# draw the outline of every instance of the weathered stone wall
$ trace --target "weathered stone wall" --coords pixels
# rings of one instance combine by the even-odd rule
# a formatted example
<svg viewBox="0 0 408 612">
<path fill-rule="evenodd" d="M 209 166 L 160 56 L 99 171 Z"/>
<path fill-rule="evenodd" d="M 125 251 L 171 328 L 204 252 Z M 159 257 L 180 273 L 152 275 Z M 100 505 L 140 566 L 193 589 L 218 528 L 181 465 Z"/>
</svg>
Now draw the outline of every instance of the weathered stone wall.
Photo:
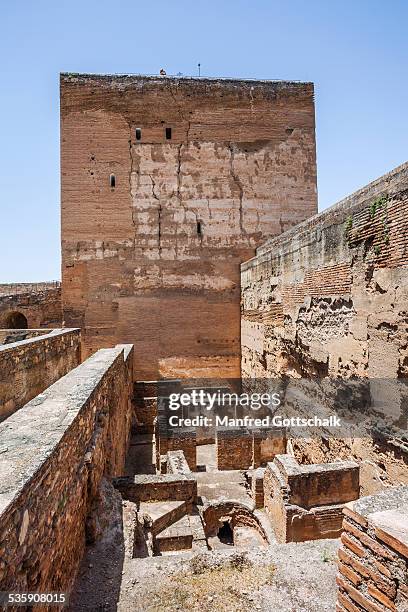
<svg viewBox="0 0 408 612">
<path fill-rule="evenodd" d="M 118 346 L 113 349 L 101 350 L 66 375 L 0 425 L 0 471 L 2 475 L 0 486 L 0 590 L 11 591 L 59 592 L 70 590 L 87 540 L 92 541 L 98 536 L 100 513 L 98 509 L 101 499 L 101 481 L 123 473 L 130 429 L 133 355 L 131 346 Z"/>
<path fill-rule="evenodd" d="M 20 285 L 16 285 L 14 293 L 12 285 L 3 286 L 3 292 L 0 292 L 0 328 L 8 328 L 12 326 L 10 322 L 16 313 L 21 313 L 27 320 L 27 327 L 35 329 L 38 328 L 50 328 L 62 326 L 61 288 L 57 286 L 51 288 L 46 284 L 39 283 L 34 285 L 28 284 Z"/>
<path fill-rule="evenodd" d="M 45 282 L 29 283 L 0 283 L 0 296 L 9 295 L 23 294 L 30 293 L 37 293 L 52 289 L 57 289 L 61 287 L 60 281 L 43 281 Z"/>
<path fill-rule="evenodd" d="M 48 334 L 50 330 L 44 329 L 0 329 L 0 344 L 9 344 L 41 336 Z"/>
<path fill-rule="evenodd" d="M 325 538 L 339 537 L 342 526 L 342 510 L 345 502 L 357 499 L 359 495 L 359 466 L 353 462 L 339 462 L 321 465 L 299 465 L 295 459 L 288 455 L 277 455 L 272 463 L 268 463 L 264 476 L 264 504 L 278 541 L 285 542 L 293 541 L 297 542 Z"/>
<path fill-rule="evenodd" d="M 339 571 L 337 582 L 339 588 L 337 606 L 338 612 L 360 610 L 362 609 L 375 612 L 386 612 L 390 610 L 408 610 L 408 574 L 407 570 L 408 554 L 408 487 L 392 487 L 386 491 L 347 504 L 344 509 L 343 532 L 341 538 L 342 544 L 339 550 Z"/>
<path fill-rule="evenodd" d="M 183 474 L 178 473 L 176 474 L 142 475 L 137 475 L 130 477 L 122 477 L 114 479 L 114 485 L 120 492 L 124 499 L 136 502 L 140 502 L 165 501 L 169 500 L 178 501 L 186 501 L 189 507 L 196 502 L 197 494 L 197 481 L 191 473 Z"/>
<path fill-rule="evenodd" d="M 244 470 L 252 467 L 253 461 L 253 437 L 251 432 L 245 428 L 231 428 L 218 427 L 216 431 L 216 458 L 218 470 Z"/>
<path fill-rule="evenodd" d="M 102 346 L 109 346 L 118 341 L 131 341 L 135 344 L 136 378 L 239 376 L 240 347 L 239 266 L 268 237 L 279 233 L 317 212 L 313 84 L 309 83 L 116 76 L 61 75 L 62 270 L 64 323 L 81 328 L 85 355 Z M 171 128 L 171 138 L 166 138 L 166 128 Z"/>
<path fill-rule="evenodd" d="M 17 342 L 0 345 L 0 421 L 6 418 L 33 398 L 80 363 L 80 330 L 70 329 L 55 329 L 43 334 Z"/>
<path fill-rule="evenodd" d="M 183 451 L 179 450 L 171 450 L 167 452 L 167 463 L 166 461 L 167 474 L 188 474 L 192 472 L 187 462 Z"/>
<path fill-rule="evenodd" d="M 154 381 L 137 381 L 134 385 L 134 394 L 133 398 L 134 412 L 133 426 L 137 433 L 154 433 L 158 414 L 158 410 L 157 383 Z"/>
<path fill-rule="evenodd" d="M 349 379 L 361 377 L 379 381 L 375 393 L 378 402 L 384 404 L 403 429 L 407 423 L 402 400 L 393 400 L 393 393 L 386 382 L 406 378 L 408 373 L 407 318 L 408 282 L 408 164 L 404 164 L 345 199 L 338 204 L 258 248 L 256 257 L 241 265 L 241 290 L 242 326 L 242 377 L 277 378 L 285 375 L 293 378 L 326 377 Z M 408 483 L 408 473 L 403 459 L 408 457 L 408 444 L 386 436 L 374 443 L 372 430 L 368 440 L 361 438 L 345 442 L 331 438 L 323 446 L 315 441 L 299 441 L 295 449 L 301 462 L 319 462 L 351 457 L 363 459 L 361 480 L 364 494 L 371 493 L 390 483 Z"/>
</svg>

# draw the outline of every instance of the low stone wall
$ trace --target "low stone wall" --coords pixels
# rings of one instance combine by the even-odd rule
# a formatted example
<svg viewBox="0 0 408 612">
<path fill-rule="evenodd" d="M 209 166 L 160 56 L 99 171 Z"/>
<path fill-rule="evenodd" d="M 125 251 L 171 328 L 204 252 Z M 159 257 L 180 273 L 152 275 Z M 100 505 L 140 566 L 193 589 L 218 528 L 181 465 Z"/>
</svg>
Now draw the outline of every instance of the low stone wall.
<svg viewBox="0 0 408 612">
<path fill-rule="evenodd" d="M 196 433 L 195 429 L 185 427 L 178 430 L 163 426 L 156 429 L 156 468 L 160 471 L 162 467 L 162 461 L 169 451 L 174 451 L 181 450 L 191 471 L 197 471 L 197 454 Z"/>
<path fill-rule="evenodd" d="M 408 609 L 408 573 L 407 569 L 408 555 L 408 487 L 393 487 L 376 495 L 362 498 L 345 506 L 344 511 L 343 532 L 341 538 L 342 544 L 339 550 L 339 571 L 337 582 L 339 588 L 337 606 L 338 612 L 358 611 L 362 609 L 372 612 L 388 612 L 392 610 L 404 611 Z"/>
<path fill-rule="evenodd" d="M 352 462 L 341 462 L 318 465 L 299 465 L 294 458 L 288 455 L 277 455 L 273 463 L 268 464 L 264 476 L 264 504 L 279 542 L 297 542 L 316 539 L 340 537 L 342 523 L 342 512 L 344 503 L 359 498 L 359 466 Z"/>
<path fill-rule="evenodd" d="M 168 500 L 179 501 L 185 501 L 191 504 L 195 503 L 197 496 L 197 481 L 191 474 L 175 474 L 147 475 L 143 474 L 130 477 L 125 477 L 115 478 L 113 483 L 116 489 L 118 489 L 124 499 L 135 502 L 168 501 Z"/>
<path fill-rule="evenodd" d="M 97 536 L 98 508 L 101 498 L 100 481 L 123 473 L 131 422 L 132 346 L 119 346 L 112 349 L 102 349 L 66 375 L 0 425 L 0 472 L 2 476 L 0 484 L 0 591 L 66 592 L 71 588 L 87 539 L 91 541 Z"/>
<path fill-rule="evenodd" d="M 41 392 L 80 363 L 80 331 L 72 329 L 58 329 L 17 342 L 0 345 L 0 421 L 8 417 Z"/>
<path fill-rule="evenodd" d="M 9 295 L 13 295 L 33 293 L 38 293 L 46 290 L 57 289 L 61 287 L 61 281 L 44 281 L 46 282 L 28 283 L 0 283 L 0 296 Z"/>
<path fill-rule="evenodd" d="M 50 330 L 44 329 L 37 329 L 39 330 L 31 329 L 0 329 L 0 344 L 10 344 L 15 342 L 19 342 L 23 340 L 29 339 L 47 334 L 51 331 Z"/>
</svg>

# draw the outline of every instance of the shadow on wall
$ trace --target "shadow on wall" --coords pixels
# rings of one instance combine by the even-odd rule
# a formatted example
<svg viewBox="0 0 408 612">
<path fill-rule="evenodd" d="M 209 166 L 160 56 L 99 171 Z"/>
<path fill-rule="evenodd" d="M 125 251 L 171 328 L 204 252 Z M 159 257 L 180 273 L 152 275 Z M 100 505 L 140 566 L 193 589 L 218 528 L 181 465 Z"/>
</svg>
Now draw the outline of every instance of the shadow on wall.
<svg viewBox="0 0 408 612">
<path fill-rule="evenodd" d="M 28 329 L 28 322 L 26 316 L 20 312 L 16 311 L 12 311 L 5 316 L 4 323 L 4 329 Z"/>
</svg>

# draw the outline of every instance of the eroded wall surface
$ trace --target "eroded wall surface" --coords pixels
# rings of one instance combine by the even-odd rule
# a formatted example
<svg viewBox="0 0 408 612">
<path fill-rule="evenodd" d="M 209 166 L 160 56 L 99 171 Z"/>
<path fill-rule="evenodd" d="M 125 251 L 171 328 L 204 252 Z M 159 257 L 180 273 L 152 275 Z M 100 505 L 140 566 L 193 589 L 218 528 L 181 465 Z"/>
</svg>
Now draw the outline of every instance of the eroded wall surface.
<svg viewBox="0 0 408 612">
<path fill-rule="evenodd" d="M 6 418 L 72 369 L 79 365 L 81 359 L 80 350 L 80 331 L 76 329 L 56 329 L 40 335 L 16 342 L 5 344 L 0 344 L 0 421 Z"/>
<path fill-rule="evenodd" d="M 61 327 L 62 323 L 61 288 L 54 283 L 42 283 L 30 284 L 7 285 L 0 285 L 0 328 L 10 328 L 10 316 L 16 313 L 20 313 L 26 317 L 28 329 Z"/>
<path fill-rule="evenodd" d="M 362 498 L 345 506 L 344 511 L 343 532 L 341 536 L 341 546 L 338 552 L 338 563 L 339 573 L 337 577 L 338 590 L 337 611 L 341 612 L 364 609 L 369 611 L 384 612 L 391 610 L 408 610 L 408 574 L 407 570 L 408 552 L 408 487 L 392 487 L 376 495 Z"/>
<path fill-rule="evenodd" d="M 343 378 L 368 377 L 377 383 L 376 395 L 402 429 L 406 428 L 406 413 L 403 402 L 394 399 L 388 382 L 406 379 L 408 373 L 407 318 L 408 290 L 408 165 L 404 164 L 327 210 L 258 248 L 256 257 L 241 265 L 242 351 L 242 377 L 274 378 L 284 375 L 295 378 L 326 377 Z M 352 456 L 367 459 L 361 473 L 364 494 L 372 493 L 388 482 L 407 482 L 408 475 L 403 458 L 408 456 L 407 442 L 389 439 L 376 443 L 360 439 L 348 444 L 332 439 L 325 445 L 305 443 L 298 445 L 298 460 L 317 463 Z"/>
<path fill-rule="evenodd" d="M 18 592 L 62 592 L 70 590 L 87 541 L 93 542 L 101 533 L 107 513 L 106 500 L 112 490 L 108 480 L 123 473 L 129 438 L 131 418 L 132 367 L 133 359 L 131 346 L 118 346 L 112 349 L 103 349 L 55 383 L 0 425 L 0 471 L 2 475 L 0 486 L 0 590 Z M 122 551 L 118 543 L 117 556 Z"/>
<path fill-rule="evenodd" d="M 252 256 L 257 245 L 317 212 L 313 84 L 307 83 L 112 76 L 61 75 L 62 260 L 63 307 L 65 324 L 81 328 L 85 354 L 119 341 L 132 342 L 135 346 L 136 377 L 147 380 L 165 376 L 238 376 L 240 357 L 239 264 Z"/>
</svg>

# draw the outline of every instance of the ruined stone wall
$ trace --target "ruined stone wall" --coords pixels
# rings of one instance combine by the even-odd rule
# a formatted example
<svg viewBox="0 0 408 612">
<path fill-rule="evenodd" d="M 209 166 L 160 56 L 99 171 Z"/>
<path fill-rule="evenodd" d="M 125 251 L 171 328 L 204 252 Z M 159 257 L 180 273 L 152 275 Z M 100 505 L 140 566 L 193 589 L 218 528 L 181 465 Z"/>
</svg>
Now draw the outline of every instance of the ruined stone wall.
<svg viewBox="0 0 408 612">
<path fill-rule="evenodd" d="M 45 282 L 29 283 L 0 283 L 0 296 L 9 295 L 23 294 L 28 293 L 38 293 L 47 290 L 53 289 L 57 289 L 61 287 L 60 281 L 43 281 Z"/>
<path fill-rule="evenodd" d="M 0 421 L 6 418 L 25 404 L 80 363 L 80 331 L 71 329 L 55 329 L 48 333 L 17 342 L 0 345 Z"/>
<path fill-rule="evenodd" d="M 340 462 L 317 465 L 299 465 L 293 457 L 288 455 L 277 455 L 272 463 L 268 463 L 264 476 L 264 505 L 272 524 L 278 541 L 285 542 L 339 537 L 342 525 L 342 511 L 344 503 L 359 498 L 359 466 L 353 462 Z"/>
<path fill-rule="evenodd" d="M 133 356 L 131 346 L 118 346 L 113 349 L 101 350 L 66 375 L 0 425 L 0 471 L 2 475 L 0 487 L 0 590 L 9 591 L 61 592 L 70 590 L 87 540 L 92 542 L 100 533 L 102 516 L 99 510 L 102 500 L 101 483 L 123 473 L 130 431 Z"/>
<path fill-rule="evenodd" d="M 0 286 L 4 288 L 0 294 L 0 328 L 9 328 L 11 315 L 15 313 L 20 313 L 26 317 L 28 329 L 61 327 L 62 321 L 61 288 L 57 286 L 50 288 L 41 283 L 30 285 L 14 285 Z"/>
<path fill-rule="evenodd" d="M 339 588 L 336 611 L 365 610 L 379 612 L 386 612 L 390 610 L 408 610 L 408 574 L 407 570 L 408 554 L 408 487 L 392 487 L 386 491 L 347 504 L 344 510 L 343 532 L 341 538 L 341 546 L 338 553 L 339 557 L 337 583 Z"/>
<path fill-rule="evenodd" d="M 188 502 L 189 507 L 196 502 L 197 494 L 197 482 L 193 474 L 189 473 L 182 474 L 178 473 L 176 474 L 167 474 L 149 475 L 145 474 L 128 477 L 122 477 L 114 479 L 114 485 L 120 492 L 124 499 L 136 502 L 166 501 L 170 499 L 176 501 L 184 501 Z"/>
<path fill-rule="evenodd" d="M 313 84 L 308 83 L 115 76 L 61 75 L 62 272 L 64 323 L 81 328 L 85 354 L 118 341 L 134 342 L 137 378 L 238 376 L 240 356 L 239 265 L 268 237 L 279 233 L 317 212 Z"/>
<path fill-rule="evenodd" d="M 242 377 L 274 378 L 286 375 L 293 378 L 329 377 L 349 379 L 360 377 L 381 381 L 376 390 L 378 400 L 394 412 L 394 421 L 406 429 L 403 403 L 395 401 L 384 380 L 405 380 L 408 374 L 407 319 L 408 287 L 408 164 L 404 164 L 345 199 L 338 204 L 258 248 L 256 256 L 241 266 L 242 350 Z M 324 444 L 299 442 L 296 451 L 301 461 L 318 463 L 337 459 L 358 458 L 363 460 L 361 480 L 364 494 L 373 493 L 389 483 L 408 482 L 406 463 L 408 448 L 406 443 L 385 438 L 375 443 L 360 438 L 346 443 L 331 438 Z"/>
</svg>

